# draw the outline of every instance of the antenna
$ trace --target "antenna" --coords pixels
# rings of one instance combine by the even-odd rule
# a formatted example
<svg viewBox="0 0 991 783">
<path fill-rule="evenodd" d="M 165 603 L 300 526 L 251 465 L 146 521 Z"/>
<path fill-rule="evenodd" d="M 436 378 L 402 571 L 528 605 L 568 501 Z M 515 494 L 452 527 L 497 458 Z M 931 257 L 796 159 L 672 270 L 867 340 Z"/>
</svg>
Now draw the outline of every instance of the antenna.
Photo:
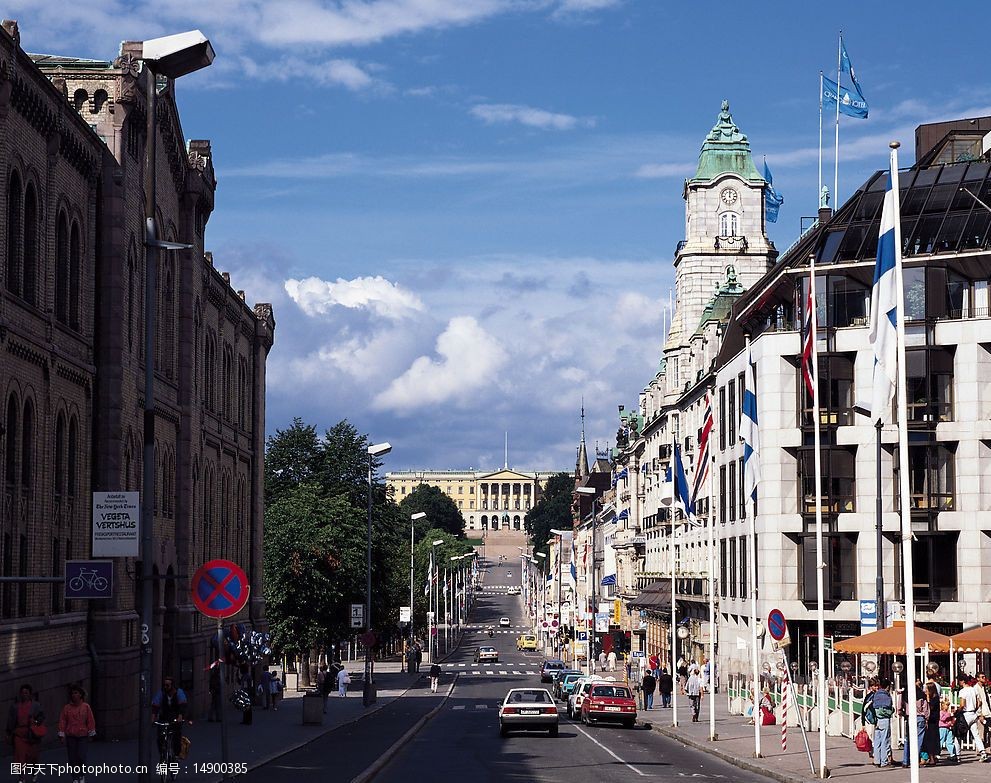
<svg viewBox="0 0 991 783">
<path fill-rule="evenodd" d="M 508 430 L 505 433 L 505 454 L 504 469 L 508 469 Z"/>
<path fill-rule="evenodd" d="M 581 399 L 581 431 L 582 443 L 585 439 L 585 428 L 584 423 L 585 419 L 584 408 L 584 398 L 582 394 Z"/>
</svg>

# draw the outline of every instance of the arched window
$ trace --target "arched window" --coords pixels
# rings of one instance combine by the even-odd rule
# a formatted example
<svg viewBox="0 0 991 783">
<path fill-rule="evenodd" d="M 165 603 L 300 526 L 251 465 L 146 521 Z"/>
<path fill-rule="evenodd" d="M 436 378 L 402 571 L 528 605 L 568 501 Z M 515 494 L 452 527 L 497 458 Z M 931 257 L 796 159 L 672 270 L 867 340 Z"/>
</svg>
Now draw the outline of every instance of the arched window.
<svg viewBox="0 0 991 783">
<path fill-rule="evenodd" d="M 5 430 L 5 441 L 6 445 L 5 456 L 5 478 L 8 485 L 16 485 L 17 477 L 17 435 L 19 418 L 18 414 L 19 408 L 17 398 L 12 395 L 8 401 Z"/>
<path fill-rule="evenodd" d="M 30 493 L 33 489 L 32 484 L 34 472 L 33 455 L 34 413 L 33 405 L 29 399 L 25 401 L 22 423 L 21 443 L 22 447 L 21 462 L 21 486 Z"/>
<path fill-rule="evenodd" d="M 211 411 L 215 411 L 216 387 L 216 339 L 212 332 L 208 331 L 204 338 L 205 343 L 204 354 L 204 396 L 207 410 Z"/>
<path fill-rule="evenodd" d="M 65 487 L 65 459 L 66 429 L 65 418 L 60 411 L 56 420 L 54 454 L 54 492 L 56 499 L 60 499 L 63 494 Z"/>
<path fill-rule="evenodd" d="M 726 237 L 739 236 L 739 217 L 736 213 L 730 212 L 725 212 L 720 215 L 720 236 Z"/>
<path fill-rule="evenodd" d="M 21 267 L 22 207 L 22 189 L 20 177 L 16 171 L 12 171 L 10 175 L 7 194 L 7 217 L 6 278 L 8 290 L 17 295 L 21 294 Z"/>
<path fill-rule="evenodd" d="M 55 318 L 63 324 L 68 324 L 68 303 L 69 293 L 68 289 L 69 271 L 69 230 L 67 218 L 64 212 L 59 212 L 56 229 L 55 280 Z"/>
<path fill-rule="evenodd" d="M 159 331 L 160 361 L 162 370 L 166 377 L 173 378 L 173 350 L 175 338 L 174 309 L 175 296 L 173 271 L 170 263 L 163 264 L 161 311 L 161 327 Z"/>
<path fill-rule="evenodd" d="M 74 221 L 71 229 L 68 283 L 68 325 L 75 330 L 80 331 L 80 293 L 82 258 L 82 243 L 80 229 L 78 223 Z"/>
<path fill-rule="evenodd" d="M 99 89 L 94 92 L 93 100 L 90 109 L 91 113 L 98 114 L 102 109 L 109 97 L 107 91 L 102 89 Z"/>
<path fill-rule="evenodd" d="M 222 408 L 224 416 L 227 420 L 232 420 L 232 404 L 233 380 L 233 351 L 229 344 L 225 344 L 223 358 L 222 377 L 223 391 Z"/>
<path fill-rule="evenodd" d="M 81 88 L 75 91 L 73 95 L 73 105 L 78 112 L 81 112 L 83 107 L 88 101 L 89 97 L 87 91 Z"/>
<path fill-rule="evenodd" d="M 133 350 L 134 323 L 135 309 L 135 302 L 137 294 L 136 285 L 136 273 L 133 247 L 128 249 L 128 290 L 126 312 L 126 325 L 128 346 L 129 350 Z"/>
<path fill-rule="evenodd" d="M 66 468 L 66 488 L 68 496 L 71 498 L 75 497 L 78 485 L 77 467 L 78 465 L 78 444 L 79 440 L 78 431 L 78 423 L 77 418 L 73 415 L 70 419 L 69 423 Z"/>
<path fill-rule="evenodd" d="M 32 305 L 37 305 L 37 278 L 38 256 L 38 205 L 36 193 L 33 183 L 29 183 L 25 192 L 23 234 L 23 260 L 22 264 L 23 274 L 23 298 Z"/>
</svg>

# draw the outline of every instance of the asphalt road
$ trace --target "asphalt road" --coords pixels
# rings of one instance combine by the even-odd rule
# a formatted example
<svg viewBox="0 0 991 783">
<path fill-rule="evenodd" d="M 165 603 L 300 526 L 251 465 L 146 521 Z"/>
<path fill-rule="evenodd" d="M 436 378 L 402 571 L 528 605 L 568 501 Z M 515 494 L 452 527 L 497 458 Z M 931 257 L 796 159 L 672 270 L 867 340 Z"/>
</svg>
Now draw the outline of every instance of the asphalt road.
<svg viewBox="0 0 991 783">
<path fill-rule="evenodd" d="M 409 783 L 409 779 L 477 783 L 512 781 L 576 783 L 625 782 L 640 779 L 683 781 L 687 778 L 745 783 L 766 783 L 766 778 L 744 771 L 639 726 L 632 730 L 608 726 L 586 727 L 571 721 L 562 711 L 560 735 L 553 739 L 542 733 L 521 733 L 499 738 L 498 707 L 507 690 L 513 687 L 539 686 L 539 670 L 543 657 L 538 653 L 516 651 L 515 639 L 525 628 L 521 597 L 507 594 L 506 588 L 519 584 L 519 564 L 493 563 L 488 568 L 483 592 L 478 595 L 470 625 L 479 627 L 470 629 L 460 650 L 443 664 L 445 670 L 458 678 L 452 696 L 442 709 L 377 777 L 374 783 Z M 472 664 L 473 653 L 479 644 L 492 644 L 500 651 L 499 664 Z M 490 640 L 484 628 L 505 615 L 512 620 L 511 633 L 498 633 Z"/>
</svg>

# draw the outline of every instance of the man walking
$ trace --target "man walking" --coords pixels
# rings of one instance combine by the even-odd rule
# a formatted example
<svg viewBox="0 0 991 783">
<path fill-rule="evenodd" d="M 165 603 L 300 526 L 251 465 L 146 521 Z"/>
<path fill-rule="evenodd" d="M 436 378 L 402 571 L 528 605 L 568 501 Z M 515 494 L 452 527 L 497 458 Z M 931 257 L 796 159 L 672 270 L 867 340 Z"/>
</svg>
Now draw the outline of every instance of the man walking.
<svg viewBox="0 0 991 783">
<path fill-rule="evenodd" d="M 873 743 L 874 747 L 874 764 L 881 768 L 891 768 L 891 735 L 890 728 L 891 718 L 894 713 L 894 705 L 889 689 L 889 682 L 885 679 L 873 679 L 871 683 L 873 694 L 870 705 L 874 721 Z"/>
<path fill-rule="evenodd" d="M 415 647 L 414 662 L 415 668 L 415 672 L 419 673 L 423 655 L 421 646 L 418 642 Z"/>
<path fill-rule="evenodd" d="M 685 688 L 691 704 L 692 710 L 692 722 L 698 722 L 703 684 L 697 668 L 693 667 L 687 681 Z"/>
<path fill-rule="evenodd" d="M 671 706 L 671 698 L 674 686 L 673 678 L 668 672 L 666 668 L 662 668 L 657 679 L 657 688 L 661 696 L 663 709 Z"/>
<path fill-rule="evenodd" d="M 653 706 L 653 697 L 657 682 L 651 671 L 646 671 L 641 682 L 641 686 L 643 697 L 643 710 L 651 710 Z"/>
<path fill-rule="evenodd" d="M 435 662 L 431 665 L 429 673 L 430 677 L 430 686 L 431 692 L 436 693 L 438 689 L 439 678 L 441 675 L 441 666 Z"/>
</svg>

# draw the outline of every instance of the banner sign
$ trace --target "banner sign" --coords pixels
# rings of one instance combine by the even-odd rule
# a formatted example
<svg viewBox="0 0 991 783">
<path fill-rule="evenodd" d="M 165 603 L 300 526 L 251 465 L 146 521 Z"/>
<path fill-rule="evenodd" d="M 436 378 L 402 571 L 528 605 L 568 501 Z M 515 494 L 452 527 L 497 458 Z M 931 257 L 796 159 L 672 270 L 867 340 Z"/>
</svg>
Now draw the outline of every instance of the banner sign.
<svg viewBox="0 0 991 783">
<path fill-rule="evenodd" d="M 93 558 L 116 557 L 139 557 L 140 517 L 139 492 L 92 492 L 92 554 Z"/>
</svg>

